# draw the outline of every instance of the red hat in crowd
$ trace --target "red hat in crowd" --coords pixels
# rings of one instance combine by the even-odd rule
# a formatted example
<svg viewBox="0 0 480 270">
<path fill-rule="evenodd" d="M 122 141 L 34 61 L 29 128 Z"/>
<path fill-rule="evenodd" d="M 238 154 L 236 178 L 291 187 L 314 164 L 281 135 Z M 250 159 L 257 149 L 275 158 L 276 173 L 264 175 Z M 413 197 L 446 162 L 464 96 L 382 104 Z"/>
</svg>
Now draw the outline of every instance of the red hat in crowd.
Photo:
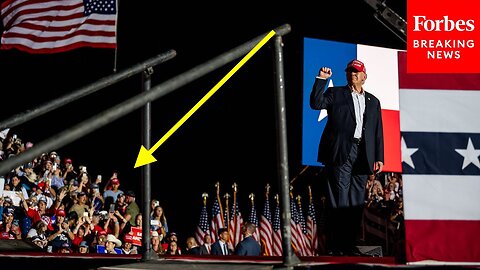
<svg viewBox="0 0 480 270">
<path fill-rule="evenodd" d="M 346 71 L 350 69 L 354 69 L 358 72 L 362 72 L 366 73 L 366 69 L 364 63 L 356 59 L 355 59 L 351 61 L 347 64 L 347 66 L 345 70 Z"/>
<path fill-rule="evenodd" d="M 124 242 L 129 243 L 133 243 L 133 236 L 129 234 L 126 234 L 124 237 Z"/>
<path fill-rule="evenodd" d="M 56 216 L 61 216 L 65 217 L 66 215 L 65 211 L 62 209 L 58 209 L 56 212 Z"/>
<path fill-rule="evenodd" d="M 113 185 L 117 185 L 120 184 L 119 179 L 118 178 L 114 178 L 111 180 L 111 184 Z"/>
</svg>

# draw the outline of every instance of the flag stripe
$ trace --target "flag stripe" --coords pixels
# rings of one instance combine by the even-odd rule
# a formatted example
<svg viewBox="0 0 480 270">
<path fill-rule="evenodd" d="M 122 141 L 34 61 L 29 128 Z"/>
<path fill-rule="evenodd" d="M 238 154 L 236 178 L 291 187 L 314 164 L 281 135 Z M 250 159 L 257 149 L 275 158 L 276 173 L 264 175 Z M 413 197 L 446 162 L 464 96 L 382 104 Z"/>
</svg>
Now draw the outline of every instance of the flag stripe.
<svg viewBox="0 0 480 270">
<path fill-rule="evenodd" d="M 480 220 L 480 212 L 479 208 L 480 204 L 480 182 L 478 176 L 469 176 L 437 175 L 430 177 L 425 177 L 425 175 L 409 175 L 403 179 L 404 197 L 405 219 L 428 220 Z"/>
<path fill-rule="evenodd" d="M 384 163 L 386 167 L 384 169 L 385 171 L 394 172 L 401 172 L 402 168 L 400 146 L 400 114 L 398 110 L 388 110 L 382 109 L 383 135 L 384 133 Z"/>
<path fill-rule="evenodd" d="M 406 220 L 405 223 L 407 261 L 435 260 L 440 258 L 444 261 L 455 262 L 479 262 L 480 246 L 478 243 L 478 234 L 480 231 L 480 221 L 454 220 Z"/>
<path fill-rule="evenodd" d="M 444 90 L 431 91 L 419 90 L 407 90 L 401 89 L 400 94 L 401 105 L 400 107 L 401 111 L 400 124 L 402 128 L 402 132 L 414 131 L 421 132 L 455 132 L 457 131 L 465 133 L 480 133 L 480 125 L 472 123 L 478 123 L 478 117 L 480 114 L 480 107 L 478 103 L 480 99 L 480 91 L 466 91 Z M 476 88 L 480 88 L 479 84 Z"/>
</svg>

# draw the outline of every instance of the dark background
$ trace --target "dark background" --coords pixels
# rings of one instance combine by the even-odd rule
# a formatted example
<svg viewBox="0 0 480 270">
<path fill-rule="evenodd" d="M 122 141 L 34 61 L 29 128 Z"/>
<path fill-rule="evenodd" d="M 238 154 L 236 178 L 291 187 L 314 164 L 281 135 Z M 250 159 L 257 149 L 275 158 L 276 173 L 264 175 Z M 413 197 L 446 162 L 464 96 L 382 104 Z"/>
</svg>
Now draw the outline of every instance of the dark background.
<svg viewBox="0 0 480 270">
<path fill-rule="evenodd" d="M 285 23 L 291 24 L 292 32 L 284 36 L 285 70 L 290 177 L 294 179 L 304 167 L 301 163 L 301 145 L 303 38 L 308 37 L 400 49 L 405 49 L 406 45 L 373 17 L 374 10 L 362 0 L 313 1 L 312 3 L 279 2 L 267 7 L 260 7 L 259 3 L 231 2 L 216 5 L 198 2 L 159 3 L 155 1 L 120 1 L 118 31 L 117 70 L 121 70 L 174 48 L 178 56 L 156 67 L 152 79 L 152 87 L 164 81 Z M 220 182 L 222 195 L 226 192 L 232 193 L 231 184 L 235 181 L 239 187 L 240 209 L 245 217 L 249 213 L 248 196 L 252 191 L 260 198 L 256 200 L 257 212 L 262 210 L 264 185 L 269 182 L 275 194 L 278 188 L 274 84 L 273 42 L 269 42 L 248 62 L 168 140 L 154 154 L 158 161 L 152 164 L 152 197 L 160 200 L 168 219 L 170 229 L 179 233 L 182 238 L 193 232 L 198 221 L 203 192 L 210 193 L 210 203 L 215 192 L 214 183 Z M 64 53 L 45 55 L 33 55 L 12 50 L 0 52 L 1 119 L 6 119 L 113 73 L 115 50 L 83 48 Z M 113 171 L 118 172 L 122 190 L 132 189 L 141 195 L 141 170 L 133 168 L 141 143 L 141 112 L 138 110 L 64 147 L 55 149 L 62 158 L 70 157 L 76 166 L 85 165 L 93 178 L 99 173 L 107 180 Z M 13 129 L 23 141 L 40 142 L 73 125 L 141 92 L 141 76 L 137 75 Z M 152 103 L 152 146 L 235 65 L 236 61 Z M 306 198 L 306 185 L 314 185 L 314 199 L 318 201 L 319 179 L 314 179 L 315 167 L 295 180 L 295 192 Z M 385 3 L 406 20 L 406 1 L 390 0 Z M 143 198 L 137 195 L 139 206 Z"/>
</svg>

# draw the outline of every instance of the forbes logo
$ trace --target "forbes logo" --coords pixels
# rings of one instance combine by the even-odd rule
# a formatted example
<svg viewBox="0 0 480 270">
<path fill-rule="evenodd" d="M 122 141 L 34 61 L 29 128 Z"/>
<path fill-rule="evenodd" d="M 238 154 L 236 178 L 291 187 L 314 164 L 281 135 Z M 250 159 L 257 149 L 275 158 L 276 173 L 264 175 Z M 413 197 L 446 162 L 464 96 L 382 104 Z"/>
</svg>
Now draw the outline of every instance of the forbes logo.
<svg viewBox="0 0 480 270">
<path fill-rule="evenodd" d="M 413 31 L 445 31 L 449 32 L 454 30 L 462 32 L 465 31 L 469 32 L 474 31 L 475 28 L 473 19 L 467 20 L 458 20 L 454 21 L 449 19 L 448 16 L 443 16 L 443 19 L 431 20 L 433 19 L 427 19 L 426 16 L 414 16 L 414 27 Z"/>
</svg>

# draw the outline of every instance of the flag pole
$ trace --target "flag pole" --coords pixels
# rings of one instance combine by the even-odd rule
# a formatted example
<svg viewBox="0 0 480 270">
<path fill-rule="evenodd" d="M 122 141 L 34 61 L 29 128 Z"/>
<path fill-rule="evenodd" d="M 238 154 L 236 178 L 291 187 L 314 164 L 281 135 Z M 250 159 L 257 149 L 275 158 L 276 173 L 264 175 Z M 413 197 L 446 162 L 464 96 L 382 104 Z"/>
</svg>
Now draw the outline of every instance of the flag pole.
<svg viewBox="0 0 480 270">
<path fill-rule="evenodd" d="M 113 71 L 115 74 L 117 70 L 118 52 L 118 21 L 119 15 L 118 17 L 119 11 L 119 4 L 120 0 L 117 0 L 116 3 L 116 10 L 115 29 L 115 38 L 116 42 L 114 52 L 114 60 Z"/>
</svg>

